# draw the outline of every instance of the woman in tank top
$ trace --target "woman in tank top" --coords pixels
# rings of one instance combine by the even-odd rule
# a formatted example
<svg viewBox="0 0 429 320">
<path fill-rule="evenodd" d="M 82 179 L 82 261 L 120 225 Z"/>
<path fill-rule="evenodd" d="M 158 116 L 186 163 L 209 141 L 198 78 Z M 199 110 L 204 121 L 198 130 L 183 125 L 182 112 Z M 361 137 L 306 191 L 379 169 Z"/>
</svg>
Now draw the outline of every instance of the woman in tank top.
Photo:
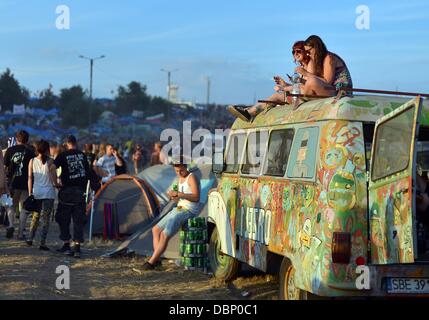
<svg viewBox="0 0 429 320">
<path fill-rule="evenodd" d="M 311 35 L 305 42 L 305 46 L 306 54 L 311 58 L 307 68 L 297 67 L 296 71 L 306 78 L 306 83 L 301 88 L 301 93 L 307 95 L 334 96 L 339 90 L 346 89 L 352 89 L 353 85 L 351 76 L 346 64 L 343 59 L 336 54 L 327 50 L 326 46 L 319 36 Z"/>
<path fill-rule="evenodd" d="M 56 168 L 49 156 L 50 147 L 48 141 L 41 140 L 36 143 L 36 154 L 38 155 L 29 162 L 28 189 L 30 196 L 34 196 L 40 209 L 40 212 L 33 212 L 29 237 L 26 242 L 31 247 L 41 218 L 43 218 L 43 226 L 41 231 L 40 250 L 46 251 L 50 249 L 46 246 L 46 240 L 49 228 L 49 222 L 54 203 L 55 195 L 55 188 L 57 181 Z"/>
</svg>

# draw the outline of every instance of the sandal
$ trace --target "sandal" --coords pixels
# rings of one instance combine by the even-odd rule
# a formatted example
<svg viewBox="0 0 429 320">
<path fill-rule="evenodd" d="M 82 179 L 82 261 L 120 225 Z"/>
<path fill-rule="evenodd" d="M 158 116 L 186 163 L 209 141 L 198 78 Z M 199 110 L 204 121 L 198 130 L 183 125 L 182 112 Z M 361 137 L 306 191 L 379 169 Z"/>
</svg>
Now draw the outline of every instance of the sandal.
<svg viewBox="0 0 429 320">
<path fill-rule="evenodd" d="M 252 117 L 246 109 L 241 107 L 231 105 L 227 107 L 227 109 L 230 113 L 244 121 L 249 122 L 251 121 Z"/>
</svg>

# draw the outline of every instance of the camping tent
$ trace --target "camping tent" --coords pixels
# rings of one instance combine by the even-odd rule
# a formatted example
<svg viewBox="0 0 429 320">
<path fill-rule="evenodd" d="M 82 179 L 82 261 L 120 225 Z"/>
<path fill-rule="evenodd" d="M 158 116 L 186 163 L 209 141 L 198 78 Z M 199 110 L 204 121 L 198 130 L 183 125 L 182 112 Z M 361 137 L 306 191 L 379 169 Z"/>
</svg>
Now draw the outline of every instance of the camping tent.
<svg viewBox="0 0 429 320">
<path fill-rule="evenodd" d="M 115 250 L 105 255 L 111 257 L 121 255 L 126 255 L 130 253 L 146 256 L 151 255 L 153 250 L 152 241 L 152 235 L 151 228 L 155 225 L 168 214 L 168 213 L 176 204 L 172 201 L 166 204 L 160 214 L 148 224 L 141 227 L 138 231 L 125 241 Z M 199 216 L 203 217 L 207 217 L 208 211 L 208 192 L 217 185 L 216 177 L 211 171 L 211 165 L 200 165 L 190 169 L 200 181 L 201 187 L 200 197 L 201 209 Z M 175 259 L 179 258 L 179 236 L 177 233 L 169 242 L 168 246 L 164 254 L 164 258 Z M 163 165 L 147 169 L 143 173 L 138 176 L 143 177 L 154 177 L 156 172 L 163 172 L 165 176 L 171 178 L 174 171 L 173 166 Z M 170 181 L 160 182 L 161 179 L 151 179 L 147 181 L 149 184 L 155 181 L 158 182 L 150 186 L 157 191 L 157 195 L 160 197 L 159 192 L 163 194 L 167 192 L 169 187 L 174 180 Z M 161 183 L 165 183 L 166 189 L 161 189 Z"/>
<path fill-rule="evenodd" d="M 119 233 L 122 235 L 130 235 L 139 230 L 146 225 L 158 215 L 160 210 L 159 203 L 156 197 L 148 186 L 143 180 L 127 175 L 121 175 L 113 178 L 106 183 L 102 187 L 97 193 L 94 198 L 93 221 L 92 234 L 102 234 L 105 229 L 106 221 L 105 215 L 106 209 L 106 204 L 111 205 L 116 213 L 119 227 Z"/>
<path fill-rule="evenodd" d="M 146 182 L 150 187 L 157 197 L 160 204 L 163 208 L 169 201 L 169 197 L 167 194 L 167 192 L 175 180 L 177 180 L 177 176 L 172 166 L 170 165 L 156 165 L 146 169 L 139 173 L 137 177 L 142 180 Z"/>
</svg>

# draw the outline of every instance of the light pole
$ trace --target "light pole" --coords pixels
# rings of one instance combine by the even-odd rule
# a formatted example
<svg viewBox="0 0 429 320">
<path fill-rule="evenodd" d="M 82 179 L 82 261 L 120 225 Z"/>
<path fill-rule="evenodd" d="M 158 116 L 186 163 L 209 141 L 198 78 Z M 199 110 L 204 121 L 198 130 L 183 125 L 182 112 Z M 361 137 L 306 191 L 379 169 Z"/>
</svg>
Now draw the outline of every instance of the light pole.
<svg viewBox="0 0 429 320">
<path fill-rule="evenodd" d="M 93 85 L 93 69 L 94 61 L 97 60 L 105 58 L 105 55 L 101 55 L 101 56 L 95 58 L 91 58 L 81 55 L 80 54 L 79 58 L 85 59 L 90 61 L 90 97 L 89 116 L 89 126 L 91 125 L 92 121 L 92 103 Z"/>
<path fill-rule="evenodd" d="M 211 78 L 210 77 L 206 77 L 207 85 L 207 89 L 206 102 L 206 106 L 207 110 L 209 109 L 210 93 Z"/>
<path fill-rule="evenodd" d="M 170 103 L 170 101 L 171 95 L 170 97 L 171 89 L 171 73 L 174 72 L 178 71 L 178 69 L 170 70 L 162 69 L 159 71 L 164 72 L 168 73 L 167 74 L 168 79 L 167 94 L 167 99 Z M 167 117 L 169 121 L 170 119 L 170 107 L 168 107 L 167 113 Z"/>
</svg>

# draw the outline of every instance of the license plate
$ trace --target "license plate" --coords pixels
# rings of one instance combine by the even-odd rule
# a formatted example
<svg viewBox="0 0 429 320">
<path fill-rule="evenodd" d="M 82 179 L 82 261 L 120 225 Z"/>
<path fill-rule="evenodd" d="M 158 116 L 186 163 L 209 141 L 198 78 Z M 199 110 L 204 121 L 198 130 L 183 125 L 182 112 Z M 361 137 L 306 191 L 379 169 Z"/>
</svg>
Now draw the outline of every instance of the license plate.
<svg viewBox="0 0 429 320">
<path fill-rule="evenodd" d="M 387 278 L 387 293 L 404 293 L 409 294 L 413 293 L 420 294 L 429 294 L 429 278 Z"/>
</svg>

